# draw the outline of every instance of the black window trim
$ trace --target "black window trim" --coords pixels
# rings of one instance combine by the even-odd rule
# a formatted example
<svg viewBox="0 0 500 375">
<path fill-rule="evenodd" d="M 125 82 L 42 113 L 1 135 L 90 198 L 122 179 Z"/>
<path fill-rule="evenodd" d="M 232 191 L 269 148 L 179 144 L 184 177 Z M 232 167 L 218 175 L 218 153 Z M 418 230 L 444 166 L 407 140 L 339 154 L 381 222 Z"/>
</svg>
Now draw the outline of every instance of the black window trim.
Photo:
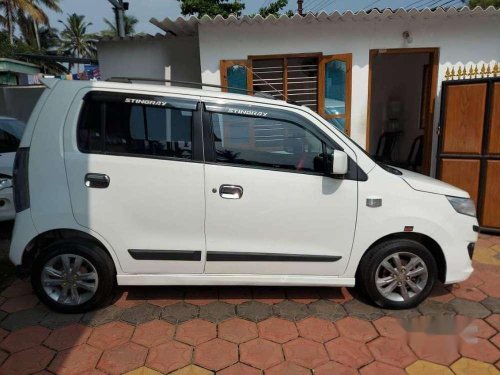
<svg viewBox="0 0 500 375">
<path fill-rule="evenodd" d="M 79 151 L 84 154 L 95 154 L 126 157 L 140 158 L 186 162 L 195 163 L 204 163 L 203 150 L 204 145 L 202 133 L 202 106 L 199 99 L 189 98 L 180 98 L 151 94 L 141 94 L 121 92 L 114 92 L 93 90 L 86 93 L 82 100 L 82 104 L 78 118 L 76 135 L 77 139 L 77 147 Z M 190 159 L 167 156 L 113 152 L 106 151 L 106 131 L 105 127 L 106 111 L 106 102 L 121 102 L 126 98 L 131 98 L 153 100 L 164 100 L 169 104 L 163 108 L 184 110 L 192 112 L 191 130 L 192 138 L 192 154 Z M 89 151 L 81 149 L 78 134 L 80 128 L 86 121 L 88 114 L 88 106 L 85 104 L 90 100 L 95 100 L 98 104 L 100 101 L 101 111 L 100 121 L 101 141 L 100 150 L 95 150 Z M 138 104 L 144 108 L 146 107 L 159 108 L 156 106 Z M 173 105 L 181 103 L 184 101 L 186 105 Z"/>
<path fill-rule="evenodd" d="M 360 181 L 366 181 L 368 178 L 366 174 L 357 164 L 352 158 L 348 156 L 349 163 L 348 172 L 345 176 L 335 176 L 330 174 L 326 169 L 322 172 L 295 170 L 262 166 L 220 162 L 216 161 L 215 143 L 213 138 L 212 123 L 212 113 L 225 114 L 246 117 L 260 117 L 249 114 L 229 112 L 229 107 L 236 108 L 244 108 L 249 111 L 260 112 L 266 111 L 272 115 L 263 118 L 288 122 L 301 127 L 305 129 L 315 136 L 321 141 L 324 153 L 327 147 L 337 150 L 344 151 L 342 147 L 304 117 L 285 109 L 277 109 L 260 105 L 235 103 L 233 104 L 227 102 L 223 103 L 219 103 L 202 98 L 203 116 L 203 124 L 204 132 L 203 136 L 205 152 L 205 164 L 226 166 L 238 168 L 245 168 L 274 171 L 286 173 L 304 174 L 308 175 L 328 177 L 338 179 Z M 306 126 L 300 124 L 292 119 L 279 116 L 280 113 L 297 118 L 304 122 Z"/>
</svg>

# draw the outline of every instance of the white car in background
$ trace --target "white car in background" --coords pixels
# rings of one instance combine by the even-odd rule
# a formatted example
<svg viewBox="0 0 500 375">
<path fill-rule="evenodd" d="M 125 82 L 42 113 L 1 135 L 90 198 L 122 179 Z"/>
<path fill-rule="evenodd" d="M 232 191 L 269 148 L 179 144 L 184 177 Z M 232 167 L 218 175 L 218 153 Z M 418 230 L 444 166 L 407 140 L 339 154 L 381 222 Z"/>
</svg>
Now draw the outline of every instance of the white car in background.
<svg viewBox="0 0 500 375">
<path fill-rule="evenodd" d="M 25 128 L 25 124 L 15 118 L 0 116 L 0 221 L 14 220 L 15 214 L 15 210 L 13 200 L 12 177 L 13 171 L 14 158 Z"/>
</svg>

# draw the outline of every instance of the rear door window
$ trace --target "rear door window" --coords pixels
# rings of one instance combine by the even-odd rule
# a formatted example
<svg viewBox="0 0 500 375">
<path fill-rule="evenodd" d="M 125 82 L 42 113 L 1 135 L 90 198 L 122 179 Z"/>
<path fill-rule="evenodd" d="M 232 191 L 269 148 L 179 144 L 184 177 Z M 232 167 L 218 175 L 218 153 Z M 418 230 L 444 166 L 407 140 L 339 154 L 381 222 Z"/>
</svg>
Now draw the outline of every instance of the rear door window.
<svg viewBox="0 0 500 375">
<path fill-rule="evenodd" d="M 103 153 L 114 155 L 120 155 L 162 157 L 184 159 L 192 159 L 193 153 L 193 113 L 196 108 L 196 103 L 190 101 L 184 102 L 176 99 L 171 101 L 167 98 L 132 100 L 123 96 L 111 97 L 101 96 L 86 98 L 78 129 L 78 146 L 81 151 Z"/>
</svg>

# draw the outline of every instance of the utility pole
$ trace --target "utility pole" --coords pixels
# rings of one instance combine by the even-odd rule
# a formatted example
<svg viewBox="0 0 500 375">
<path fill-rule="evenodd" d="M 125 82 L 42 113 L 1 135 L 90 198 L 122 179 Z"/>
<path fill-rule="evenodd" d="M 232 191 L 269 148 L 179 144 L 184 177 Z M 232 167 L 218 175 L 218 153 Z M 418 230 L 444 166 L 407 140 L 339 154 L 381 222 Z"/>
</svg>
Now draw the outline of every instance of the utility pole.
<svg viewBox="0 0 500 375">
<path fill-rule="evenodd" d="M 128 2 L 124 2 L 123 0 L 107 0 L 113 5 L 113 9 L 115 14 L 117 33 L 119 37 L 125 37 L 125 35 L 124 14 L 125 10 L 128 10 L 129 4 Z"/>
<path fill-rule="evenodd" d="M 299 15 L 302 16 L 303 16 L 303 0 L 297 0 L 298 12 Z"/>
</svg>

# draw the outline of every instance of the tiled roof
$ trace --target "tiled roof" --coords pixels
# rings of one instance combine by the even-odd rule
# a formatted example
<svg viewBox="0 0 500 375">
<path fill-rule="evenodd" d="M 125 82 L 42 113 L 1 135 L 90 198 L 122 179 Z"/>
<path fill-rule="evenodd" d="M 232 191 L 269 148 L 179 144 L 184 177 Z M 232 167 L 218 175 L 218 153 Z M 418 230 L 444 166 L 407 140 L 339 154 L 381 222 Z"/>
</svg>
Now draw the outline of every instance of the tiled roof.
<svg viewBox="0 0 500 375">
<path fill-rule="evenodd" d="M 213 18 L 207 15 L 200 17 L 193 16 L 188 18 L 180 17 L 176 19 L 165 18 L 161 21 L 155 18 L 151 18 L 150 22 L 164 31 L 176 35 L 193 35 L 197 33 L 198 25 L 210 24 L 223 26 L 247 24 L 251 25 L 260 24 L 272 24 L 279 25 L 307 23 L 330 22 L 342 22 L 351 21 L 355 22 L 366 21 L 378 21 L 394 19 L 421 19 L 467 17 L 496 16 L 500 16 L 500 10 L 491 6 L 485 9 L 478 7 L 472 9 L 468 7 L 454 8 L 455 7 L 445 8 L 440 7 L 433 9 L 405 9 L 401 8 L 396 10 L 389 9 L 352 12 L 353 11 L 340 12 L 336 11 L 331 13 L 322 12 L 316 13 L 309 13 L 303 16 L 296 14 L 291 17 L 284 15 L 277 17 L 271 15 L 265 18 L 259 15 L 252 17 L 247 15 L 239 17 L 232 15 L 226 18 L 220 15 Z"/>
</svg>

